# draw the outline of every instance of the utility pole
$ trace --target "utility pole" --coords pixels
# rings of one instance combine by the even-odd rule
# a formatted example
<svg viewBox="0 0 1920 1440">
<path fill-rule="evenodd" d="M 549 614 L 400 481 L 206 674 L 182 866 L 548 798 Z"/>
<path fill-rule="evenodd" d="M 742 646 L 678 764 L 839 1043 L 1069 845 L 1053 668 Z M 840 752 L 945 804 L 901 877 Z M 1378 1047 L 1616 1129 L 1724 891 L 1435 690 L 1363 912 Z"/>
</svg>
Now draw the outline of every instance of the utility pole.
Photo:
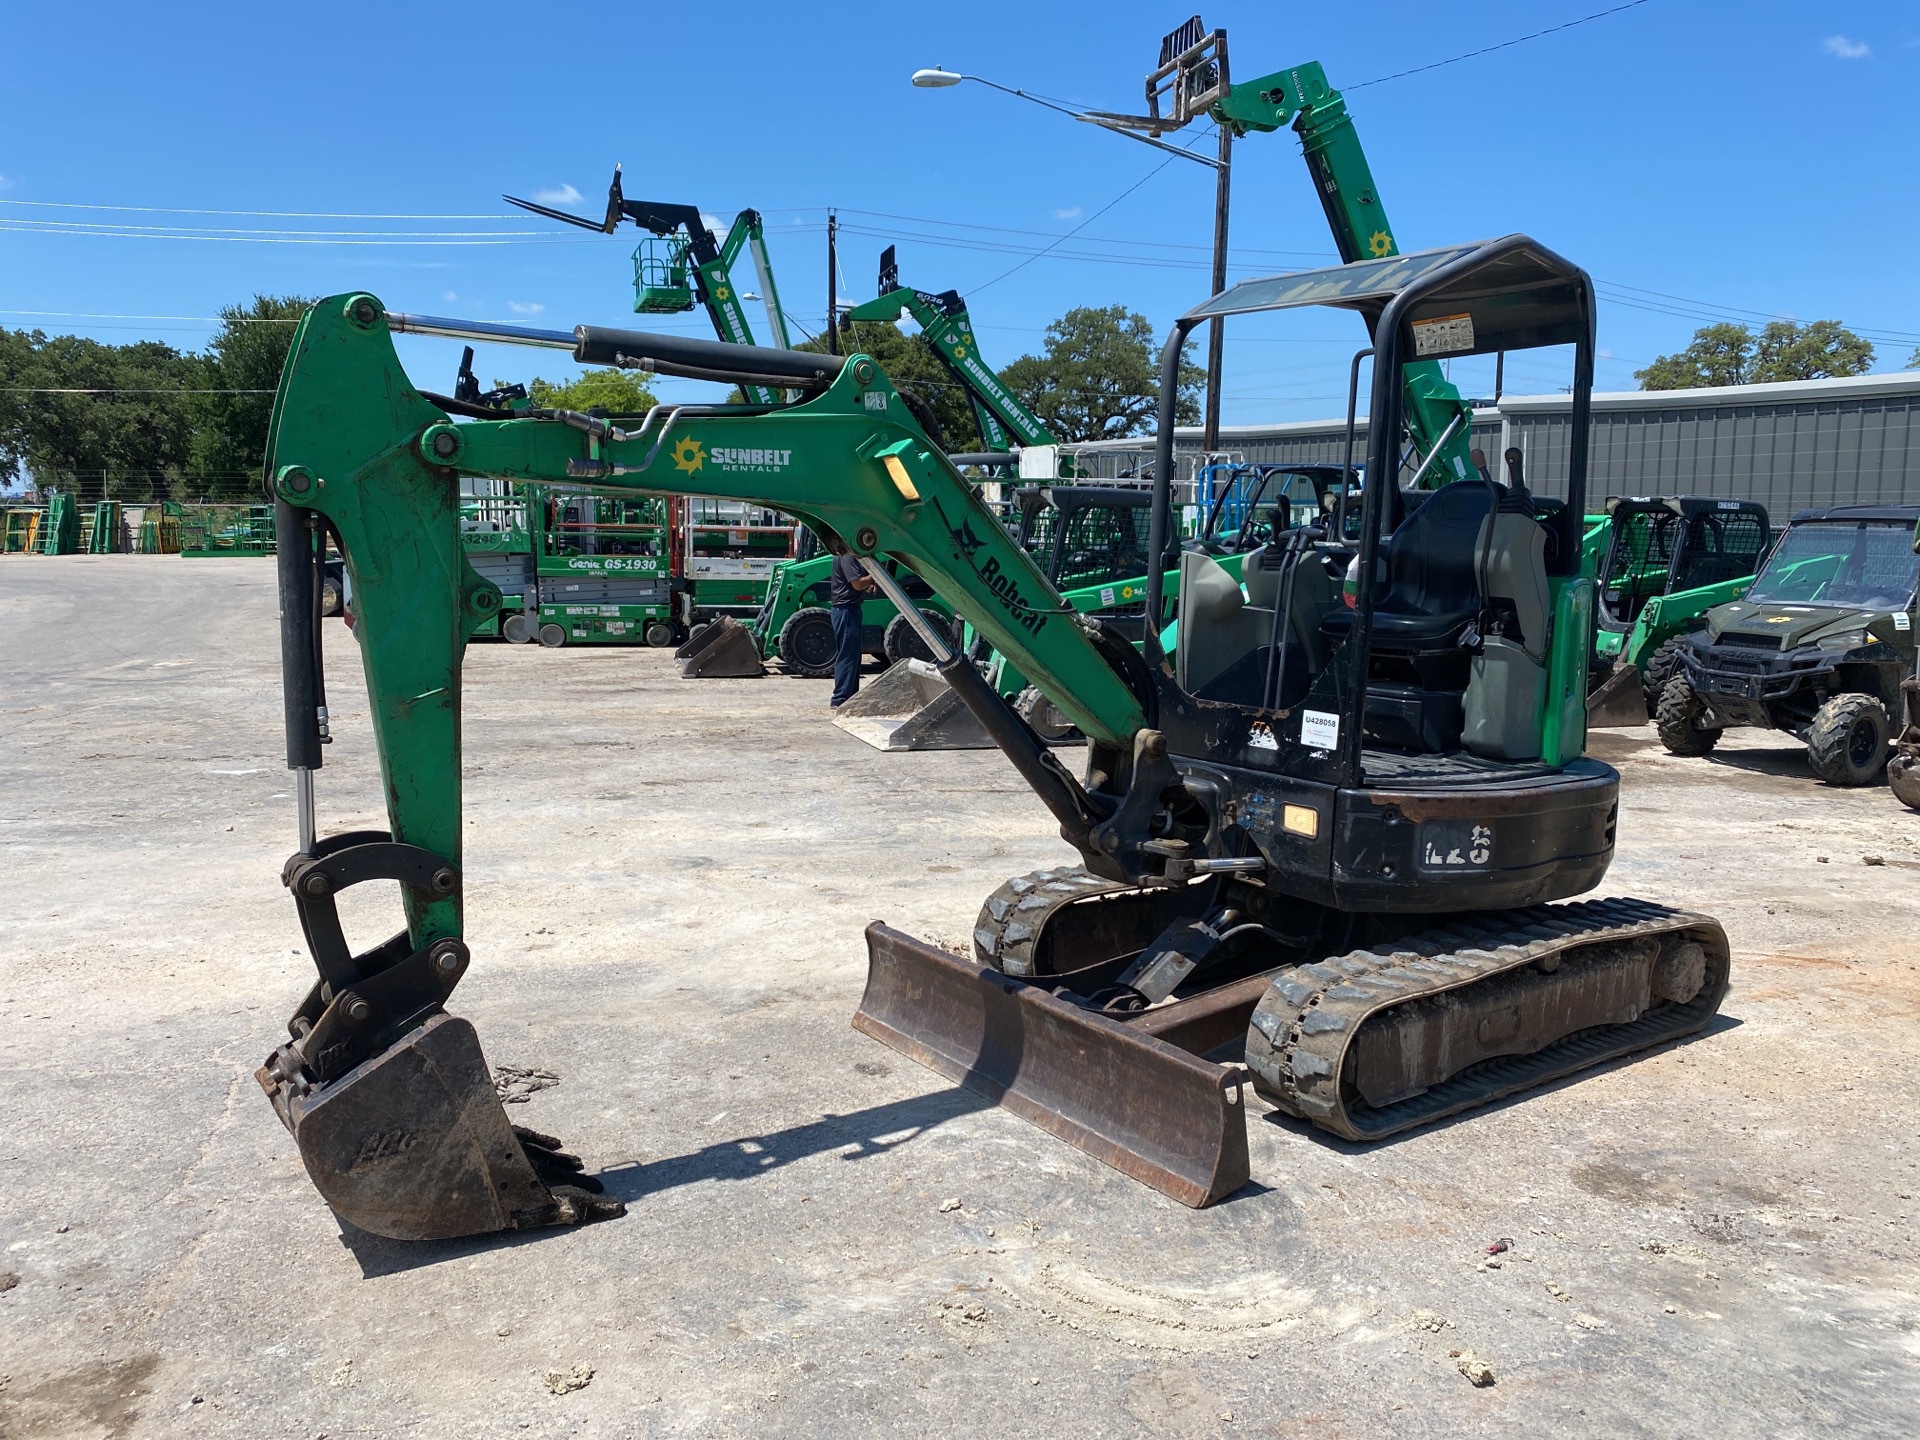
<svg viewBox="0 0 1920 1440">
<path fill-rule="evenodd" d="M 1219 130 L 1219 165 L 1217 170 L 1212 271 L 1212 294 L 1217 296 L 1227 288 L 1227 272 L 1230 188 L 1233 131 L 1222 124 Z M 1208 355 L 1203 450 L 1210 453 L 1218 450 L 1223 376 L 1224 319 L 1217 317 L 1209 322 Z"/>
<path fill-rule="evenodd" d="M 837 234 L 837 215 L 830 209 L 828 214 L 827 233 L 827 354 L 839 355 L 837 326 L 838 310 L 836 282 L 837 272 L 836 242 Z"/>
</svg>

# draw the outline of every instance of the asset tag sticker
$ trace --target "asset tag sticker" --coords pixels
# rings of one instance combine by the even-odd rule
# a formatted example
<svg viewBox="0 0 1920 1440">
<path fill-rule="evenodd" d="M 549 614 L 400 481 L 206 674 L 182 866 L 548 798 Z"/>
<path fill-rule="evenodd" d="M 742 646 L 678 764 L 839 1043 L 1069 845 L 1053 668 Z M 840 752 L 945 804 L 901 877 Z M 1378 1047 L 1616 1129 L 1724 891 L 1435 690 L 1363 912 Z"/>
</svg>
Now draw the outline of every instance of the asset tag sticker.
<svg viewBox="0 0 1920 1440">
<path fill-rule="evenodd" d="M 1301 735 L 1301 744 L 1308 749 L 1319 750 L 1331 750 L 1337 748 L 1339 741 L 1339 717 L 1335 714 L 1307 710 L 1302 712 Z"/>
<path fill-rule="evenodd" d="M 1100 602 L 1103 607 L 1112 607 L 1117 603 L 1115 590 L 1111 587 L 1103 587 L 1100 592 Z"/>
<path fill-rule="evenodd" d="M 1422 356 L 1472 351 L 1475 341 L 1473 322 L 1471 314 L 1460 314 L 1421 321 L 1414 321 L 1412 325 L 1416 354 Z"/>
<path fill-rule="evenodd" d="M 1909 631 L 1912 627 L 1911 617 L 1905 612 L 1894 613 L 1893 620 L 1894 628 L 1899 631 Z"/>
</svg>

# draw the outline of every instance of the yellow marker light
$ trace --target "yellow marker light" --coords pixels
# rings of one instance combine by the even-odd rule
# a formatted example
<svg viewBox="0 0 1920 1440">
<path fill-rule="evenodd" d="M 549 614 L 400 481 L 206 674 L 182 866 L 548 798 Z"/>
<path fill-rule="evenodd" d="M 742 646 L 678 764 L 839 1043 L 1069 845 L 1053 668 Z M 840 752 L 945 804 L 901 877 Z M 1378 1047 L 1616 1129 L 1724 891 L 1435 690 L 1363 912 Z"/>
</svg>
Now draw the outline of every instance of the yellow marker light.
<svg viewBox="0 0 1920 1440">
<path fill-rule="evenodd" d="M 897 456 L 889 454 L 881 457 L 892 482 L 903 497 L 909 501 L 918 501 L 920 497 L 912 478 Z"/>
<path fill-rule="evenodd" d="M 1318 813 L 1314 808 L 1290 803 L 1283 806 L 1282 826 L 1285 831 L 1309 839 L 1316 838 L 1318 829 Z"/>
</svg>

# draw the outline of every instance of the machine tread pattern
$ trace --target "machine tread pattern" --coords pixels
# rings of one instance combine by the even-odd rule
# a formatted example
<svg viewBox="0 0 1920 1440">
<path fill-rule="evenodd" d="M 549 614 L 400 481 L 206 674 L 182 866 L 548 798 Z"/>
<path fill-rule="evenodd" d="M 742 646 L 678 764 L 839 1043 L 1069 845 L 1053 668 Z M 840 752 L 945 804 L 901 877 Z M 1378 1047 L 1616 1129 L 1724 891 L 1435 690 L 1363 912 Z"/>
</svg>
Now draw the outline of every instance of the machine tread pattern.
<svg viewBox="0 0 1920 1440">
<path fill-rule="evenodd" d="M 975 956 L 981 963 L 1010 975 L 1026 977 L 1034 974 L 1034 948 L 1053 912 L 1066 905 L 1106 894 L 1136 889 L 1127 883 L 1102 879 L 1077 866 L 1035 871 L 1006 881 L 983 903 L 973 934 Z"/>
<path fill-rule="evenodd" d="M 1291 968 L 1277 976 L 1251 1018 L 1245 1054 L 1258 1091 L 1281 1109 L 1350 1140 L 1372 1141 L 1697 1030 L 1716 1012 L 1727 988 L 1730 956 L 1726 935 L 1713 918 L 1635 899 L 1614 898 L 1493 913 L 1443 925 L 1387 943 Z M 1347 1075 L 1356 1039 L 1367 1019 L 1405 1001 L 1459 988 L 1547 960 L 1549 970 L 1580 948 L 1673 935 L 1700 943 L 1707 959 L 1705 984 L 1687 1003 L 1659 1003 L 1632 1022 L 1581 1030 L 1534 1052 L 1483 1061 L 1404 1101 L 1374 1109 L 1353 1098 Z"/>
</svg>

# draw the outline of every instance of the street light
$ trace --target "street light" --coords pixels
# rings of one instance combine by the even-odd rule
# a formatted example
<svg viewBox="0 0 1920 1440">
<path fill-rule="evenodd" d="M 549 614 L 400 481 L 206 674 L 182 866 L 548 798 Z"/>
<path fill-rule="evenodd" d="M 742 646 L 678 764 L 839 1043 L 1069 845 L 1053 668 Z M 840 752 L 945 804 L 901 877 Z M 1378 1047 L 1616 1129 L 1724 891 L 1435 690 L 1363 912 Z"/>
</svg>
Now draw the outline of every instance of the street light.
<svg viewBox="0 0 1920 1440">
<path fill-rule="evenodd" d="M 1127 129 L 1113 117 L 1086 113 L 981 77 L 933 67 L 916 70 L 910 80 L 916 88 L 945 89 L 968 80 L 1022 99 L 1212 169 L 1217 177 L 1212 264 L 1212 294 L 1219 295 L 1226 287 L 1231 161 L 1233 131 L 1225 125 L 1219 126 L 1219 155 L 1217 160 Z M 1223 361 L 1223 323 L 1218 317 L 1210 321 L 1203 448 L 1210 452 L 1218 448 L 1221 404 L 1220 384 Z"/>
</svg>

